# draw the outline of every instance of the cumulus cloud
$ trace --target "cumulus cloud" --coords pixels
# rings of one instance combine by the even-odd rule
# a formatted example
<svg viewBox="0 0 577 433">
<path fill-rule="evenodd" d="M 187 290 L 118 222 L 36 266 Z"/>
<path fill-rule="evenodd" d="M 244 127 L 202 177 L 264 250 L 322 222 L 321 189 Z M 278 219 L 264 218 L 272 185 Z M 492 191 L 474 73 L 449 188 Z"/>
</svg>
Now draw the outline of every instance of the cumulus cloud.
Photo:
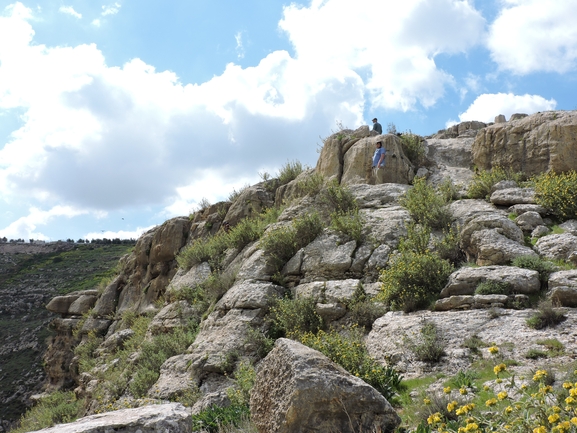
<svg viewBox="0 0 577 433">
<path fill-rule="evenodd" d="M 101 25 L 101 20 L 99 19 L 93 19 L 91 23 L 92 25 L 96 27 L 100 27 Z"/>
<path fill-rule="evenodd" d="M 28 215 L 19 218 L 4 229 L 0 229 L 0 237 L 6 237 L 10 239 L 16 239 L 20 238 L 27 239 L 50 240 L 40 232 L 36 231 L 40 226 L 45 226 L 55 219 L 64 217 L 68 219 L 77 216 L 88 213 L 86 211 L 73 208 L 69 206 L 53 206 L 49 211 L 44 211 L 35 207 L 30 208 Z"/>
<path fill-rule="evenodd" d="M 459 115 L 460 122 L 476 120 L 487 123 L 492 122 L 497 115 L 502 114 L 508 119 L 513 113 L 519 113 L 532 114 L 539 111 L 545 111 L 555 109 L 557 102 L 553 99 L 548 100 L 538 95 L 515 95 L 511 93 L 499 93 L 495 94 L 484 94 L 479 96 L 468 108 L 465 112 Z"/>
<path fill-rule="evenodd" d="M 401 2 L 375 2 L 371 0 L 359 0 L 352 6 L 348 0 L 313 0 L 309 8 L 293 4 L 284 8 L 284 17 L 279 24 L 293 44 L 299 61 L 309 64 L 311 68 L 353 70 L 366 77 L 366 88 L 370 94 L 372 106 L 407 111 L 419 105 L 430 107 L 443 96 L 445 85 L 453 83 L 453 77 L 436 67 L 434 57 L 441 53 L 453 54 L 462 52 L 481 41 L 484 33 L 485 21 L 481 14 L 467 1 L 440 0 L 409 0 Z"/>
<path fill-rule="evenodd" d="M 121 7 L 121 4 L 120 4 L 116 2 L 115 4 L 102 6 L 102 11 L 101 15 L 104 16 L 110 15 L 114 15 L 118 13 Z"/>
<path fill-rule="evenodd" d="M 90 232 L 83 236 L 83 239 L 89 240 L 96 239 L 138 239 L 142 234 L 156 226 L 148 226 L 150 227 L 140 228 L 140 227 L 132 231 L 118 230 L 120 231 L 108 231 L 110 230 L 95 232 Z"/>
<path fill-rule="evenodd" d="M 62 6 L 59 8 L 59 12 L 69 15 L 70 15 L 74 17 L 80 19 L 82 18 L 82 14 L 75 11 L 73 7 L 71 6 Z"/>
<path fill-rule="evenodd" d="M 242 32 L 237 32 L 235 35 L 236 46 L 237 56 L 240 59 L 244 58 L 244 49 L 242 39 Z"/>
<path fill-rule="evenodd" d="M 488 47 L 491 51 L 492 59 L 498 64 L 501 69 L 510 71 L 516 74 L 526 74 L 539 71 L 563 73 L 575 69 L 577 65 L 577 27 L 574 20 L 577 15 L 577 3 L 573 0 L 560 0 L 544 2 L 540 0 L 506 0 L 498 17 L 491 25 L 488 40 Z"/>
</svg>

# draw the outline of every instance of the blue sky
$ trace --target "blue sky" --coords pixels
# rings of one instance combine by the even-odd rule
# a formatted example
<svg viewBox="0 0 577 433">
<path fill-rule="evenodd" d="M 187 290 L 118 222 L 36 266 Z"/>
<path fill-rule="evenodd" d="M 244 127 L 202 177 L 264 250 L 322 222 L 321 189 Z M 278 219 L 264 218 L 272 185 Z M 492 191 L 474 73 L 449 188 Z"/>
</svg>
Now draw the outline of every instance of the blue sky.
<svg viewBox="0 0 577 433">
<path fill-rule="evenodd" d="M 182 1 L 121 0 L 110 2 L 64 0 L 0 1 L 0 237 L 49 240 L 101 237 L 137 237 L 141 232 L 172 217 L 190 213 L 204 197 L 212 203 L 226 198 L 233 189 L 259 181 L 259 172 L 275 173 L 288 159 L 315 166 L 321 139 L 337 129 L 337 122 L 353 129 L 377 117 L 384 126 L 393 122 L 397 129 L 427 135 L 464 120 L 492 121 L 496 115 L 577 109 L 577 26 L 577 3 L 573 0 L 403 0 L 313 0 L 291 3 L 277 0 L 213 1 L 204 0 Z"/>
</svg>

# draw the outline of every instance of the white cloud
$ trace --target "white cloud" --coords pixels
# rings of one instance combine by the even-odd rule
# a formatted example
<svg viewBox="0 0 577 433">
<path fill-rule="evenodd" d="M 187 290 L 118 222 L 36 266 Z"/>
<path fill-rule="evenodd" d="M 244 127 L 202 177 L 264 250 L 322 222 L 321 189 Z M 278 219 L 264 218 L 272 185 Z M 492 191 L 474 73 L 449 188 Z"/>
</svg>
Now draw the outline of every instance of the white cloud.
<svg viewBox="0 0 577 433">
<path fill-rule="evenodd" d="M 96 19 L 92 20 L 91 24 L 96 27 L 100 27 L 101 25 L 101 20 L 99 19 Z"/>
<path fill-rule="evenodd" d="M 20 238 L 25 239 L 49 240 L 49 238 L 37 230 L 39 226 L 44 226 L 48 224 L 56 218 L 63 217 L 70 218 L 88 213 L 88 212 L 68 206 L 53 206 L 50 210 L 46 211 L 33 207 L 29 209 L 29 214 L 18 219 L 5 228 L 0 230 L 0 237 L 6 237 L 10 239 L 16 239 Z"/>
<path fill-rule="evenodd" d="M 573 0 L 557 0 L 553 1 L 531 0 L 508 0 L 503 3 L 503 8 L 498 17 L 491 26 L 488 43 L 492 58 L 502 70 L 508 70 L 517 74 L 525 74 L 540 71 L 564 73 L 575 69 L 577 65 L 577 27 L 574 22 L 577 15 L 577 2 Z"/>
<path fill-rule="evenodd" d="M 242 39 L 242 32 L 237 32 L 235 35 L 236 47 L 237 57 L 240 59 L 244 58 L 244 49 Z"/>
<path fill-rule="evenodd" d="M 122 230 L 118 231 L 109 231 L 89 232 L 81 238 L 88 240 L 97 239 L 138 239 L 142 234 L 156 226 L 148 226 L 150 227 L 140 228 L 140 227 L 135 230 L 131 231 L 126 231 Z"/>
<path fill-rule="evenodd" d="M 110 15 L 114 15 L 118 13 L 122 5 L 116 2 L 114 4 L 106 6 L 102 6 L 102 11 L 101 15 L 104 16 Z"/>
<path fill-rule="evenodd" d="M 82 14 L 75 11 L 73 7 L 71 6 L 62 6 L 59 8 L 59 12 L 69 15 L 70 15 L 74 17 L 80 19 L 82 18 Z"/>
<path fill-rule="evenodd" d="M 469 107 L 465 112 L 459 115 L 460 122 L 475 120 L 487 123 L 492 122 L 497 115 L 502 114 L 508 119 L 513 113 L 519 113 L 532 114 L 539 111 L 546 111 L 555 109 L 557 102 L 553 99 L 548 100 L 538 95 L 515 95 L 511 93 L 499 93 L 495 94 L 484 94 L 479 96 Z"/>
<path fill-rule="evenodd" d="M 304 7 L 293 4 L 285 8 L 284 17 L 280 24 L 281 29 L 285 30 L 294 46 L 299 62 L 309 65 L 309 69 L 329 70 L 335 74 L 340 70 L 353 71 L 366 77 L 365 83 L 372 99 L 373 106 L 406 111 L 414 108 L 419 104 L 429 108 L 443 95 L 445 86 L 453 83 L 453 77 L 436 67 L 434 57 L 441 53 L 455 54 L 462 52 L 481 41 L 486 21 L 467 1 L 441 0 L 408 0 L 401 2 L 375 2 L 371 0 L 359 0 L 352 5 L 349 0 L 313 0 L 310 7 Z"/>
</svg>

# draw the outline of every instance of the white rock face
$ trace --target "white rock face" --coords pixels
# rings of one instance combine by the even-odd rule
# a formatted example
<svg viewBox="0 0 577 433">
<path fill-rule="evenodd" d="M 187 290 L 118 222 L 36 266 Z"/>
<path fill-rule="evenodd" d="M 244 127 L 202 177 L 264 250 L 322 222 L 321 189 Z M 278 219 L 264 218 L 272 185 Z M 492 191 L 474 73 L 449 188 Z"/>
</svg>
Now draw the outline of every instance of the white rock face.
<svg viewBox="0 0 577 433">
<path fill-rule="evenodd" d="M 530 188 L 507 188 L 498 190 L 491 194 L 490 200 L 493 204 L 497 205 L 506 206 L 510 206 L 518 204 L 535 204 L 535 193 L 534 189 Z"/>
<path fill-rule="evenodd" d="M 577 270 L 568 270 L 566 271 L 561 271 L 551 274 L 548 282 L 550 291 L 549 295 L 553 302 L 562 306 L 577 308 Z"/>
<path fill-rule="evenodd" d="M 131 409 L 126 409 L 94 415 L 82 418 L 72 423 L 56 425 L 57 426 L 37 431 L 44 433 L 170 433 L 190 433 L 192 426 L 191 416 L 180 403 L 171 403 L 169 404 L 152 405 Z"/>
<path fill-rule="evenodd" d="M 554 234 L 541 237 L 535 245 L 535 249 L 540 255 L 553 260 L 561 259 L 562 260 L 568 260 L 572 253 L 577 252 L 577 236 L 567 233 L 561 234 Z"/>
</svg>

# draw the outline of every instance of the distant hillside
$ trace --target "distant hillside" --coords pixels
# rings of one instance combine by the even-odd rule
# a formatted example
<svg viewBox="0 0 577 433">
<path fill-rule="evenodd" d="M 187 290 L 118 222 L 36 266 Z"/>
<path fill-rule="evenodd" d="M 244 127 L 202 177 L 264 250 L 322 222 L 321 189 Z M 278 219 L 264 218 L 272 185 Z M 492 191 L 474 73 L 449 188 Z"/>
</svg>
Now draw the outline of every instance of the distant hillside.
<svg viewBox="0 0 577 433">
<path fill-rule="evenodd" d="M 132 251 L 132 245 L 108 245 L 63 243 L 37 245 L 31 244 L 0 244 L 0 431 L 10 422 L 18 419 L 26 409 L 25 402 L 30 395 L 39 391 L 45 375 L 42 366 L 42 356 L 46 348 L 46 339 L 50 334 L 47 325 L 53 317 L 44 307 L 55 295 L 96 288 L 101 281 L 111 275 L 120 257 Z"/>
</svg>

